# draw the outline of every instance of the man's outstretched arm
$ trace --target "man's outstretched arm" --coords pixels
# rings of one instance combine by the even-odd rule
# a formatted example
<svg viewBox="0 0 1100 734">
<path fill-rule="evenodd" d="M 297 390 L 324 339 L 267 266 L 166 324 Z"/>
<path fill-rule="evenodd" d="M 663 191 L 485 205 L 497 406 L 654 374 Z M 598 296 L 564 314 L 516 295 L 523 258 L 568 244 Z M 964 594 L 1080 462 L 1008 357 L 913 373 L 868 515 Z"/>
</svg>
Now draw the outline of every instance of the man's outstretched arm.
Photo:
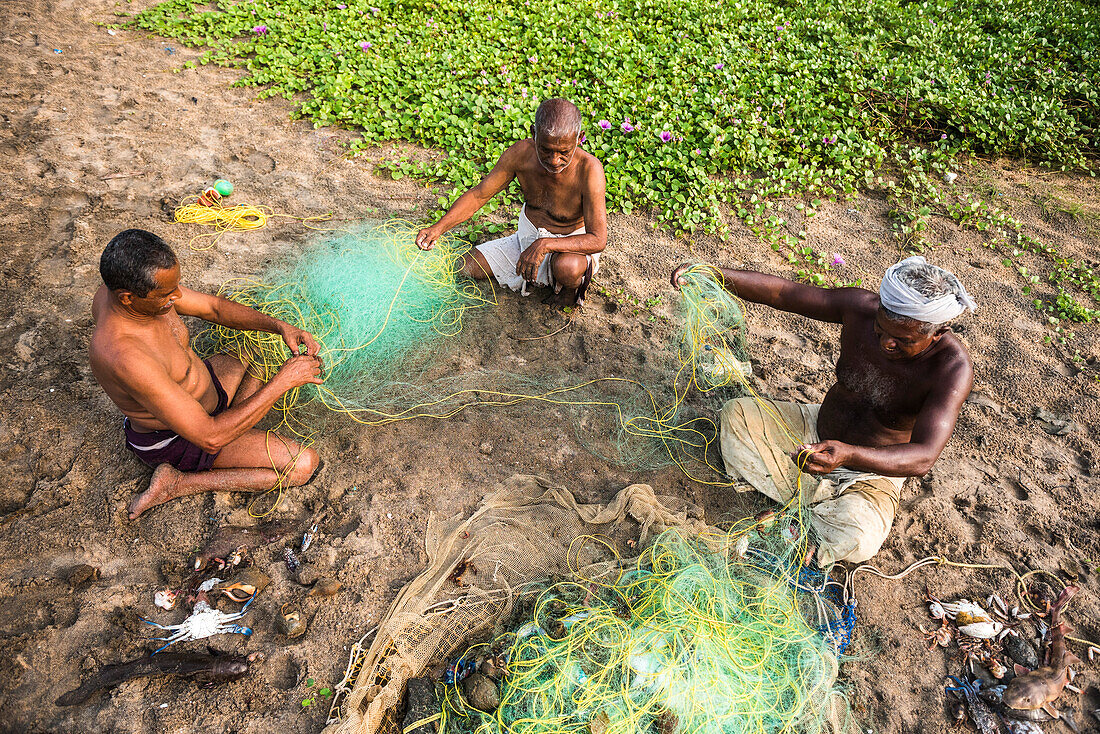
<svg viewBox="0 0 1100 734">
<path fill-rule="evenodd" d="M 959 358 L 937 382 L 917 417 L 909 443 L 876 447 L 858 446 L 834 440 L 828 440 L 802 447 L 791 454 L 793 460 L 807 472 L 815 474 L 826 474 L 841 466 L 856 470 L 897 477 L 922 476 L 929 471 L 944 449 L 952 433 L 963 404 L 970 392 L 973 382 L 973 370 L 968 360 Z"/>
<path fill-rule="evenodd" d="M 824 322 L 842 323 L 846 311 L 856 306 L 869 295 L 869 291 L 859 288 L 844 288 L 826 289 L 799 283 L 783 278 L 749 270 L 738 270 L 723 268 L 715 268 L 720 275 L 722 285 L 733 294 L 746 301 L 757 303 Z M 691 266 L 690 262 L 681 265 L 672 273 L 672 286 L 680 288 L 679 277 Z"/>
<path fill-rule="evenodd" d="M 146 410 L 180 436 L 209 453 L 216 453 L 257 424 L 285 392 L 307 384 L 323 384 L 320 377 L 321 363 L 317 357 L 303 355 L 290 358 L 272 379 L 249 397 L 235 404 L 216 416 L 209 415 L 199 402 L 169 376 L 162 364 L 139 349 L 129 349 L 114 358 L 111 370 L 130 396 L 143 406 Z"/>
<path fill-rule="evenodd" d="M 462 194 L 437 223 L 418 232 L 416 239 L 417 246 L 424 250 L 430 250 L 442 235 L 459 224 L 466 221 L 513 180 L 516 174 L 516 161 L 519 154 L 517 148 L 522 143 L 516 143 L 505 151 L 491 170 L 479 184 Z"/>
<path fill-rule="evenodd" d="M 195 291 L 181 286 L 182 296 L 174 303 L 177 313 L 200 318 L 227 327 L 240 330 L 262 331 L 281 335 L 293 354 L 307 354 L 314 357 L 318 352 L 319 346 L 313 335 L 306 331 L 231 300 Z M 305 350 L 300 349 L 301 345 L 305 345 Z"/>
</svg>

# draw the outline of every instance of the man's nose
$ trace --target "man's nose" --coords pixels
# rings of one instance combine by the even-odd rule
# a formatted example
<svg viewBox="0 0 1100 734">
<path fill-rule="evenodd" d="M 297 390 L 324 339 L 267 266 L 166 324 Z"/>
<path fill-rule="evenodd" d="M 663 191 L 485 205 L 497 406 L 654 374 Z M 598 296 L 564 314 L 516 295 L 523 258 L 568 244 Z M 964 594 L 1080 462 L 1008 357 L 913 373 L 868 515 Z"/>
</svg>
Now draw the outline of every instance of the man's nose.
<svg viewBox="0 0 1100 734">
<path fill-rule="evenodd" d="M 894 350 L 897 346 L 897 342 L 892 337 L 885 336 L 880 339 L 880 343 L 885 350 Z"/>
</svg>

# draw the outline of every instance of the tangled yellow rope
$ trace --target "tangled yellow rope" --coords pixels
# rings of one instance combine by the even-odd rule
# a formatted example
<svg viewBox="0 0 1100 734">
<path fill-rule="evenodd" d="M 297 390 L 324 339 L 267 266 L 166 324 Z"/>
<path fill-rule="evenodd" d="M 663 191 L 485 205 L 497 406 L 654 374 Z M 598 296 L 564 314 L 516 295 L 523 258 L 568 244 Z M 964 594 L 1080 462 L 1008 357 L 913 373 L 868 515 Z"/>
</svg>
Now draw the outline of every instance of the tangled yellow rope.
<svg viewBox="0 0 1100 734">
<path fill-rule="evenodd" d="M 223 205 L 206 206 L 198 203 L 199 195 L 193 195 L 184 198 L 174 212 L 173 219 L 178 224 L 196 224 L 215 228 L 215 233 L 205 233 L 197 235 L 190 240 L 189 245 L 193 250 L 207 250 L 214 247 L 224 233 L 234 231 L 249 231 L 264 228 L 270 218 L 280 217 L 292 219 L 305 223 L 329 220 L 332 213 L 310 217 L 299 217 L 291 215 L 275 213 L 270 207 L 247 204 Z M 210 240 L 200 246 L 204 240 Z"/>
</svg>

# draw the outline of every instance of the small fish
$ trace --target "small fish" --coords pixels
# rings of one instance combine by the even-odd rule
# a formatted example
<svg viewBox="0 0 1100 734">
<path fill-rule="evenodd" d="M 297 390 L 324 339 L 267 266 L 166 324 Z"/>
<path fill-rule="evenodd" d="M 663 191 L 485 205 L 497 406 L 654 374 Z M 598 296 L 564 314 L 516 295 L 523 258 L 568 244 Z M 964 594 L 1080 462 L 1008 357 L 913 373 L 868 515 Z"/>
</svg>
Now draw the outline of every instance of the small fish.
<svg viewBox="0 0 1100 734">
<path fill-rule="evenodd" d="M 295 521 L 281 520 L 257 526 L 224 526 L 219 528 L 199 553 L 192 558 L 192 570 L 201 570 L 215 559 L 226 559 L 240 549 L 265 545 L 293 531 L 297 525 Z"/>
<path fill-rule="evenodd" d="M 1071 585 L 1064 588 L 1050 611 L 1050 645 L 1047 656 L 1047 664 L 1029 672 L 1019 665 L 1017 669 L 1018 677 L 1009 683 L 1003 697 L 1004 704 L 1012 709 L 1025 710 L 1042 709 L 1057 719 L 1058 713 L 1051 705 L 1062 693 L 1069 680 L 1069 666 L 1081 663 L 1066 646 L 1065 635 L 1073 630 L 1060 620 L 1060 614 L 1065 605 L 1079 589 Z"/>
<path fill-rule="evenodd" d="M 1038 653 L 1028 640 L 1014 630 L 1002 639 L 1002 647 L 1008 655 L 1014 662 L 1027 668 L 1033 670 L 1039 667 Z"/>
<path fill-rule="evenodd" d="M 283 554 L 285 563 L 291 574 L 296 574 L 300 568 L 300 562 L 290 547 L 284 547 L 284 552 Z"/>
<path fill-rule="evenodd" d="M 168 653 L 145 657 L 118 664 L 106 665 L 85 681 L 77 688 L 62 695 L 54 702 L 59 706 L 70 706 L 83 703 L 99 690 L 114 687 L 133 679 L 152 676 L 168 675 L 196 679 L 211 685 L 236 680 L 248 673 L 250 662 L 249 658 L 237 655 L 218 656 L 206 654 L 182 653 Z"/>
<path fill-rule="evenodd" d="M 956 683 L 956 687 L 949 687 L 945 690 L 962 694 L 964 698 L 972 720 L 980 734 L 1002 734 L 1005 730 L 1000 718 L 996 715 L 990 707 L 978 694 L 980 684 L 977 685 L 954 676 L 948 676 Z"/>
</svg>

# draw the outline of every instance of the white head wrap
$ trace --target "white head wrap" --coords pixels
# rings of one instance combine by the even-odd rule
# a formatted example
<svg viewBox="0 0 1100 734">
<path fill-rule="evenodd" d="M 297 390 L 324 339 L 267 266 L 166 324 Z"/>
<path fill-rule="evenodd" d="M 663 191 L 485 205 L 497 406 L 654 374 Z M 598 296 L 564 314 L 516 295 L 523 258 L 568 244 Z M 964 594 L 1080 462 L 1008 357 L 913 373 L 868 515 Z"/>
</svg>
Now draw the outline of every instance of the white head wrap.
<svg viewBox="0 0 1100 734">
<path fill-rule="evenodd" d="M 957 317 L 967 310 L 974 311 L 977 306 L 955 276 L 946 270 L 939 269 L 952 284 L 958 284 L 959 294 L 949 292 L 934 298 L 929 298 L 901 280 L 900 274 L 910 267 L 927 264 L 923 256 L 912 256 L 893 265 L 885 273 L 881 283 L 879 292 L 881 305 L 895 313 L 920 322 L 935 324 L 944 323 Z"/>
</svg>

